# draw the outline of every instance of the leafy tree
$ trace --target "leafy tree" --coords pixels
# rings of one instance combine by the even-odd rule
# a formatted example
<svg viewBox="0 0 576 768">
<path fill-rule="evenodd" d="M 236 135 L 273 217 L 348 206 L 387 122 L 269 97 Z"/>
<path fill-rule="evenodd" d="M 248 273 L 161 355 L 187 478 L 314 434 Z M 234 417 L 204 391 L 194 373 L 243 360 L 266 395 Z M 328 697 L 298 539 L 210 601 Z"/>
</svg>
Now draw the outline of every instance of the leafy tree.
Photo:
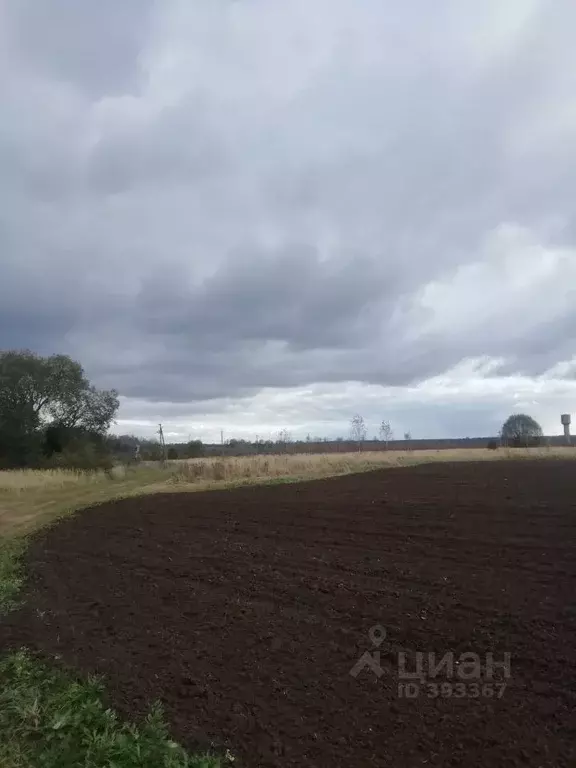
<svg viewBox="0 0 576 768">
<path fill-rule="evenodd" d="M 42 455 L 42 435 L 38 427 L 38 420 L 36 416 L 29 408 L 21 407 L 12 409 L 0 406 L 0 467 L 24 466 L 37 463 Z"/>
<path fill-rule="evenodd" d="M 177 449 L 173 446 L 172 446 L 168 448 L 167 455 L 168 460 L 177 460 L 179 457 Z"/>
<path fill-rule="evenodd" d="M 56 401 L 50 408 L 50 415 L 55 422 L 69 428 L 75 428 L 79 427 L 86 430 L 101 433 L 107 432 L 113 420 L 119 405 L 117 394 L 114 390 L 108 391 L 99 390 L 89 385 L 77 388 L 67 393 L 66 398 Z"/>
<path fill-rule="evenodd" d="M 28 350 L 20 351 L 11 350 L 0 353 L 0 455 L 5 465 L 21 465 L 32 464 L 39 460 L 42 447 L 45 453 L 61 452 L 70 440 L 77 443 L 82 434 L 97 434 L 103 436 L 112 422 L 119 404 L 115 390 L 101 391 L 90 385 L 80 364 L 65 355 L 40 356 Z M 50 433 L 42 434 L 50 428 Z"/>
<path fill-rule="evenodd" d="M 531 416 L 524 414 L 512 414 L 504 423 L 501 430 L 501 437 L 503 444 L 513 447 L 526 447 L 537 446 L 541 444 L 543 440 L 543 432 L 541 427 Z"/>
</svg>

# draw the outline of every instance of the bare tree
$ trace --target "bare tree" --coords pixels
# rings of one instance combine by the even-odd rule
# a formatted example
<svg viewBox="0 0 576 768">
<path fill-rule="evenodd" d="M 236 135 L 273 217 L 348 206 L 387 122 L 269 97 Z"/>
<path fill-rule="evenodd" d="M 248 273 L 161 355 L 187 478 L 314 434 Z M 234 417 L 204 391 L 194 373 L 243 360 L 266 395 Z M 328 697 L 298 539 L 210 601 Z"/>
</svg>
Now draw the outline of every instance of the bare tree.
<svg viewBox="0 0 576 768">
<path fill-rule="evenodd" d="M 359 452 L 361 449 L 366 436 L 367 430 L 363 417 L 357 413 L 351 420 L 350 435 L 353 441 L 357 442 Z"/>
<path fill-rule="evenodd" d="M 287 449 L 287 445 L 292 442 L 292 436 L 288 429 L 285 428 L 279 431 L 276 442 L 282 447 L 285 452 Z"/>
<path fill-rule="evenodd" d="M 379 431 L 380 439 L 384 441 L 387 449 L 388 449 L 388 442 L 394 439 L 393 431 L 391 427 L 390 422 L 383 420 L 380 426 Z"/>
</svg>

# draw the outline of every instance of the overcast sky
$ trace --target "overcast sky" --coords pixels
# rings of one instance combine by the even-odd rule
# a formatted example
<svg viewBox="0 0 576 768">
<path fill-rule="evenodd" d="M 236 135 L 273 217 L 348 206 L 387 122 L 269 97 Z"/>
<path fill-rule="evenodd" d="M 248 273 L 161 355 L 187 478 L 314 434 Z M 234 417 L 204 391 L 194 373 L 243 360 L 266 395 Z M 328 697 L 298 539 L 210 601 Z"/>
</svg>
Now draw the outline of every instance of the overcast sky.
<svg viewBox="0 0 576 768">
<path fill-rule="evenodd" d="M 363 414 L 371 436 L 382 419 L 389 419 L 398 436 L 409 429 L 414 437 L 491 435 L 511 411 L 529 411 L 549 433 L 560 433 L 560 412 L 576 411 L 576 4 L 571 0 L 243 0 L 0 0 L 0 348 L 30 348 L 41 353 L 66 352 L 82 362 L 95 384 L 118 389 L 123 399 L 116 431 L 150 435 L 161 420 L 170 439 L 268 436 L 287 426 L 294 435 L 347 435 L 352 414 Z"/>
</svg>

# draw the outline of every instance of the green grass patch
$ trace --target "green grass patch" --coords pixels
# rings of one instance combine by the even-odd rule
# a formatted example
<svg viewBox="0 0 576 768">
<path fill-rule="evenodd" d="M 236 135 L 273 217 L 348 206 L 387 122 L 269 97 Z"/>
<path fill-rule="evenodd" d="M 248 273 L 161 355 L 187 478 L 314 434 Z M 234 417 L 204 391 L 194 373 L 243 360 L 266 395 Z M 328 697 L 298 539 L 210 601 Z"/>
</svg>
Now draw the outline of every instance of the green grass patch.
<svg viewBox="0 0 576 768">
<path fill-rule="evenodd" d="M 50 668 L 23 650 L 0 658 L 0 765 L 12 768 L 223 768 L 232 762 L 231 754 L 221 757 L 214 755 L 189 756 L 182 747 L 171 739 L 158 706 L 152 707 L 149 714 L 139 725 L 123 722 L 105 703 L 103 687 L 97 679 L 82 681 L 58 669 Z"/>
<path fill-rule="evenodd" d="M 22 586 L 24 578 L 24 574 L 21 559 L 26 547 L 26 539 L 13 538 L 3 541 L 0 545 L 0 615 L 4 614 L 18 606 L 18 594 Z"/>
</svg>

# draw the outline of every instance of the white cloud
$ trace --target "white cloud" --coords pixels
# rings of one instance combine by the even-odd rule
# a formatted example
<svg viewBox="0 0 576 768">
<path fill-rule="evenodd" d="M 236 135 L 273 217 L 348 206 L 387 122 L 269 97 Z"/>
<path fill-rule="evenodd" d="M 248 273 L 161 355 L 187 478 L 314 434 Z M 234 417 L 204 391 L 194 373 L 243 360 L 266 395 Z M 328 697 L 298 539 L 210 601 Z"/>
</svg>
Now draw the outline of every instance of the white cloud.
<svg viewBox="0 0 576 768">
<path fill-rule="evenodd" d="M 185 404 L 153 403 L 127 400 L 123 403 L 116 432 L 152 436 L 161 420 L 167 435 L 174 440 L 201 439 L 207 442 L 219 442 L 222 429 L 226 438 L 249 439 L 273 437 L 288 425 L 295 439 L 303 439 L 307 436 L 348 437 L 351 417 L 358 412 L 365 418 L 370 436 L 378 433 L 378 426 L 384 418 L 391 422 L 397 437 L 409 430 L 414 438 L 439 437 L 488 436 L 496 434 L 506 417 L 512 413 L 526 410 L 541 423 L 547 435 L 561 434 L 560 413 L 573 411 L 576 400 L 576 380 L 562 378 L 566 368 L 556 368 L 539 377 L 493 375 L 501 363 L 497 359 L 464 360 L 445 374 L 425 380 L 411 387 L 386 387 L 353 382 L 338 384 L 317 384 L 306 387 L 285 389 L 265 389 L 248 398 L 220 399 L 195 405 L 192 410 Z M 136 414 L 146 414 L 145 418 L 138 419 Z"/>
</svg>

